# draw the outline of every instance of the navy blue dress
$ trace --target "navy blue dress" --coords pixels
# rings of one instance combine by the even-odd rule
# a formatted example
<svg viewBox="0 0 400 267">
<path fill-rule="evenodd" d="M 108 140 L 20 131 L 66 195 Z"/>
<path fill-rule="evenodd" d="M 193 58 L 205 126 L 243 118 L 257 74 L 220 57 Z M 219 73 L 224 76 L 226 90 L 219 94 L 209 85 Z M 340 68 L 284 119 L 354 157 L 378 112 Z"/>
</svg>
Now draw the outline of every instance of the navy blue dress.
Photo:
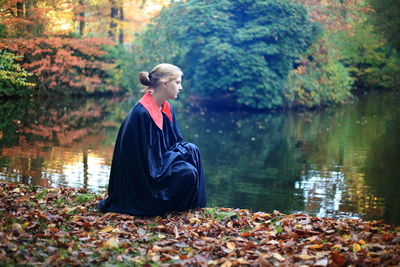
<svg viewBox="0 0 400 267">
<path fill-rule="evenodd" d="M 115 145 L 108 188 L 108 197 L 99 203 L 99 209 L 103 212 L 114 212 L 142 216 L 160 215 L 170 211 L 181 211 L 206 206 L 206 200 L 203 173 L 199 150 L 194 144 L 183 141 L 172 110 L 168 116 L 162 111 L 162 129 L 157 125 L 147 109 L 141 103 L 137 103 L 130 112 L 121 125 Z"/>
</svg>

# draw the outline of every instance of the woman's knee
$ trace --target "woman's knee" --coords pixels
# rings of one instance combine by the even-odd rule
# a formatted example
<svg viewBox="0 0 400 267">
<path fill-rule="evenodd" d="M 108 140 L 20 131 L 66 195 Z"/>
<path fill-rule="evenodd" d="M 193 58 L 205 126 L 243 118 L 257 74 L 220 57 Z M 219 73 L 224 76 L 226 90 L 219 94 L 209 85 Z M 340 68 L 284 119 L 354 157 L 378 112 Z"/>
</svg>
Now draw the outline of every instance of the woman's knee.
<svg viewBox="0 0 400 267">
<path fill-rule="evenodd" d="M 199 148 L 195 145 L 196 144 L 190 143 L 189 142 L 185 144 L 185 147 L 190 150 L 194 151 L 199 152 Z"/>
</svg>

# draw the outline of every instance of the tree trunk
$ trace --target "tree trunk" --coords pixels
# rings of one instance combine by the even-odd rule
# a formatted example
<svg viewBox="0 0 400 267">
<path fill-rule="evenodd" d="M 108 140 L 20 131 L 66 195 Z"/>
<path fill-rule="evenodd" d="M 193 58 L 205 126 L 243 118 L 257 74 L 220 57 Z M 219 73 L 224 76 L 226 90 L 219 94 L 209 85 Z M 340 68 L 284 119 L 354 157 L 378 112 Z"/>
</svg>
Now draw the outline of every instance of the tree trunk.
<svg viewBox="0 0 400 267">
<path fill-rule="evenodd" d="M 24 13 L 24 3 L 22 2 L 17 2 L 16 5 L 17 13 L 17 17 L 23 17 Z"/>
<path fill-rule="evenodd" d="M 118 9 L 119 8 L 115 7 L 115 1 L 113 0 L 111 0 L 110 3 L 111 4 L 110 17 L 109 31 L 108 34 L 111 40 L 115 41 L 116 29 L 117 25 L 115 21 L 116 21 L 118 14 Z"/>
<path fill-rule="evenodd" d="M 33 15 L 34 15 L 31 9 L 35 8 L 36 4 L 36 0 L 26 0 L 25 4 L 26 10 L 26 12 L 25 17 L 29 20 L 33 20 Z M 26 28 L 28 33 L 35 35 L 35 23 L 31 23 L 33 24 L 27 24 Z"/>
<path fill-rule="evenodd" d="M 88 159 L 88 155 L 87 151 L 84 151 L 83 154 L 83 188 L 87 189 L 88 187 Z"/>
<path fill-rule="evenodd" d="M 124 31 L 123 26 L 124 16 L 123 7 L 123 3 L 121 3 L 121 5 L 119 9 L 119 22 L 120 20 L 119 29 L 119 43 L 122 44 L 124 43 Z"/>
<path fill-rule="evenodd" d="M 81 38 L 83 37 L 85 28 L 85 12 L 83 7 L 84 5 L 84 0 L 79 0 L 79 5 L 82 10 L 83 11 L 79 13 L 79 34 Z"/>
</svg>

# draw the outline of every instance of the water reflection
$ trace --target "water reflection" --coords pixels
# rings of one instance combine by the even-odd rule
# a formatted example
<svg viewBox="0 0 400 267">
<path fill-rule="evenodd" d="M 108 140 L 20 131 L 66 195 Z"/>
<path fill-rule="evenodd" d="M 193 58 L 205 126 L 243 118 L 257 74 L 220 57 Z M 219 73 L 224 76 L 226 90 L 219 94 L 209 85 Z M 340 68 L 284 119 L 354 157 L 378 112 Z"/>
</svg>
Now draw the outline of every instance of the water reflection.
<svg viewBox="0 0 400 267">
<path fill-rule="evenodd" d="M 126 99 L 117 98 L 107 99 L 77 99 L 57 100 L 42 99 L 37 101 L 29 100 L 23 100 L 9 101 L 1 103 L 0 142 L 1 146 L 0 169 L 0 178 L 17 182 L 49 186 L 59 186 L 63 185 L 76 186 L 83 186 L 95 190 L 106 187 L 108 173 L 112 155 L 113 145 L 110 136 L 114 136 L 119 125 L 116 121 L 120 121 L 125 115 L 126 106 L 120 105 L 122 103 L 128 106 L 132 104 Z"/>
<path fill-rule="evenodd" d="M 322 112 L 265 114 L 242 112 L 216 112 L 208 111 L 194 112 L 176 107 L 179 125 L 186 140 L 196 143 L 201 149 L 204 166 L 209 206 L 224 206 L 246 208 L 254 210 L 292 212 L 303 211 L 320 216 L 339 217 L 343 216 L 362 217 L 370 219 L 383 218 L 389 223 L 400 224 L 400 207 L 396 191 L 400 186 L 400 139 L 400 110 L 397 106 L 400 97 L 392 94 L 381 94 L 367 97 L 353 104 L 327 109 Z M 82 99 L 28 101 L 24 100 L 0 102 L 0 179 L 49 186 L 81 186 L 103 193 L 107 185 L 114 142 L 120 123 L 136 100 L 127 97 L 110 99 Z"/>
</svg>

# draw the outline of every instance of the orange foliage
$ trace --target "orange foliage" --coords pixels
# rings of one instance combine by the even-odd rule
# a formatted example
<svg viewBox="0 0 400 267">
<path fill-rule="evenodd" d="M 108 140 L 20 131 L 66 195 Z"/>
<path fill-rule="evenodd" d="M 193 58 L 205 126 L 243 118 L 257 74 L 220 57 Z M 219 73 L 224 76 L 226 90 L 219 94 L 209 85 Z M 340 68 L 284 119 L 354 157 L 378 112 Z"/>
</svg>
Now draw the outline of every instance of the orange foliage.
<svg viewBox="0 0 400 267">
<path fill-rule="evenodd" d="M 310 17 L 315 21 L 321 23 L 324 29 L 332 32 L 343 31 L 347 31 L 351 30 L 354 24 L 361 19 L 361 14 L 371 12 L 374 10 L 368 5 L 362 5 L 363 0 L 346 0 L 342 1 L 332 0 L 299 0 L 299 2 L 308 7 L 310 13 Z"/>
<path fill-rule="evenodd" d="M 41 92 L 67 90 L 71 93 L 89 93 L 105 91 L 116 91 L 118 89 L 102 81 L 101 76 L 104 76 L 107 69 L 112 68 L 113 64 L 102 61 L 100 57 L 107 53 L 101 49 L 105 45 L 114 45 L 113 42 L 105 39 L 97 38 L 78 39 L 62 37 L 42 37 L 28 40 L 23 38 L 9 39 L 4 39 L 0 44 L 0 49 L 8 49 L 24 56 L 24 59 L 21 65 L 30 72 L 37 75 L 37 83 Z"/>
</svg>

